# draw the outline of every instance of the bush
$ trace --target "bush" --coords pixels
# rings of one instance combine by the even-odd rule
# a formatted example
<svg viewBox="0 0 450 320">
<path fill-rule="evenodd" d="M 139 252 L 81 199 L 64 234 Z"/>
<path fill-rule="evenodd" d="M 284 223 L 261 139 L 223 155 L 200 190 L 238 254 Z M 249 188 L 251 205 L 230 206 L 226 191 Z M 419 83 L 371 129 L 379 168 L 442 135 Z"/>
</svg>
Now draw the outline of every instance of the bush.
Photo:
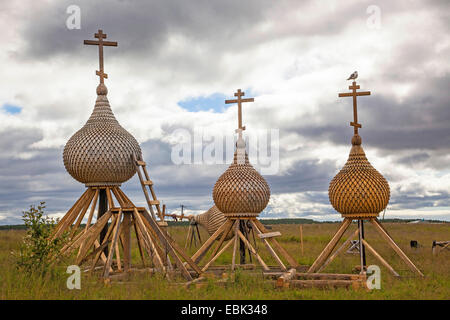
<svg viewBox="0 0 450 320">
<path fill-rule="evenodd" d="M 17 267 L 29 274 L 35 273 L 44 274 L 48 271 L 52 261 L 52 257 L 57 255 L 67 238 L 66 234 L 54 240 L 51 240 L 52 232 L 57 224 L 58 220 L 44 216 L 45 202 L 41 202 L 37 207 L 31 205 L 29 210 L 23 212 L 23 220 L 27 229 L 27 232 L 20 247 L 18 252 L 15 254 L 17 258 Z"/>
</svg>

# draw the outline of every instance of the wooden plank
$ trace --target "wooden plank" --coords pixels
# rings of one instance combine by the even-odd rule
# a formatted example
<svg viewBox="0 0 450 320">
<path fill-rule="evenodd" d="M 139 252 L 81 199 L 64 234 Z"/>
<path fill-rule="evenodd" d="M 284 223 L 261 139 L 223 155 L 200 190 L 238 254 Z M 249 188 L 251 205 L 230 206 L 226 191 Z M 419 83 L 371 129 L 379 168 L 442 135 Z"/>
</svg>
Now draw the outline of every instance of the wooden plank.
<svg viewBox="0 0 450 320">
<path fill-rule="evenodd" d="M 196 264 L 200 263 L 201 260 L 212 245 L 217 238 L 219 237 L 226 227 L 226 224 L 224 224 L 219 228 L 218 228 L 214 234 L 204 242 L 204 243 L 195 254 L 191 258 Z"/>
<path fill-rule="evenodd" d="M 301 224 L 299 228 L 300 230 L 300 234 L 301 248 L 301 252 L 302 256 L 304 255 L 304 251 L 303 238 L 303 228 Z"/>
<path fill-rule="evenodd" d="M 339 254 L 343 250 L 348 246 L 353 238 L 357 236 L 359 232 L 359 228 L 357 228 L 351 236 L 333 253 L 317 271 L 318 272 L 320 272 L 328 266 Z"/>
<path fill-rule="evenodd" d="M 122 271 L 122 267 L 120 253 L 119 245 L 119 241 L 117 241 L 115 245 L 115 252 L 117 267 L 118 271 Z"/>
<path fill-rule="evenodd" d="M 175 251 L 177 253 L 188 263 L 191 268 L 199 274 L 201 273 L 201 271 L 199 267 L 197 265 L 191 258 L 191 257 L 187 255 L 185 251 L 171 238 L 169 234 L 166 233 L 166 236 L 169 241 L 171 246 Z M 183 266 L 185 265 L 180 261 Z"/>
<path fill-rule="evenodd" d="M 78 216 L 78 217 L 75 223 L 72 227 L 71 234 L 70 232 L 69 239 L 71 239 L 72 238 L 78 229 L 88 209 L 89 208 L 93 198 L 94 198 L 96 192 L 91 192 L 90 196 L 87 199 L 83 208 Z"/>
<path fill-rule="evenodd" d="M 372 218 L 370 220 L 372 223 L 376 228 L 376 229 L 389 244 L 405 263 L 415 272 L 420 276 L 423 277 L 425 276 L 422 273 L 406 255 L 397 245 L 394 241 L 384 230 L 377 219 Z"/>
<path fill-rule="evenodd" d="M 233 239 L 230 239 L 225 246 L 215 255 L 213 257 L 202 269 L 201 271 L 204 272 L 208 269 L 211 264 L 233 243 Z"/>
<path fill-rule="evenodd" d="M 270 240 L 272 244 L 278 252 L 280 252 L 289 264 L 290 266 L 295 268 L 299 267 L 299 265 L 295 259 L 281 246 L 275 238 L 271 238 L 268 240 Z M 254 220 L 254 222 L 263 233 L 268 233 L 268 232 L 262 223 L 257 219 Z"/>
<path fill-rule="evenodd" d="M 364 282 L 360 281 L 348 280 L 291 280 L 289 283 L 289 287 L 300 288 L 336 288 L 340 287 L 351 288 L 360 288 L 364 287 Z"/>
<path fill-rule="evenodd" d="M 57 224 L 52 234 L 52 239 L 55 239 L 56 237 L 55 235 L 74 210 L 79 206 L 80 202 L 82 202 L 85 197 L 89 191 L 89 187 L 78 199 L 74 204 L 67 212 L 64 216 Z"/>
<path fill-rule="evenodd" d="M 273 237 L 281 236 L 281 233 L 278 231 L 274 232 L 264 233 L 259 233 L 258 236 L 260 239 L 272 238 Z"/>
<path fill-rule="evenodd" d="M 64 254 L 68 254 L 72 252 L 75 248 L 80 247 L 83 242 L 88 243 L 92 243 L 91 239 L 95 239 L 95 238 L 101 230 L 107 223 L 112 213 L 109 211 L 99 219 L 92 227 L 88 229 L 88 231 L 84 233 L 80 233 L 80 237 L 75 237 L 73 241 L 66 245 L 68 246 L 64 249 Z M 63 252 L 63 250 L 60 251 Z"/>
<path fill-rule="evenodd" d="M 134 228 L 135 232 L 135 234 L 139 251 L 143 268 L 146 268 L 146 266 L 144 254 L 142 247 L 143 246 L 142 241 L 141 235 L 138 233 L 138 229 L 137 228 L 136 223 L 133 217 L 132 218 L 132 224 Z"/>
<path fill-rule="evenodd" d="M 236 266 L 235 262 L 236 260 L 236 255 L 239 239 L 237 233 L 238 228 L 239 230 L 239 219 L 235 221 L 234 228 L 234 238 L 233 236 L 234 244 L 232 256 L 232 263 L 231 270 L 234 271 Z"/>
<path fill-rule="evenodd" d="M 112 241 L 109 251 L 106 264 L 105 265 L 103 278 L 107 278 L 109 277 L 110 269 L 112 262 L 112 261 L 114 254 L 114 250 L 117 245 L 117 243 L 119 236 L 119 228 L 121 223 L 122 215 L 122 211 L 120 211 L 118 215 L 116 224 L 114 230 Z"/>
<path fill-rule="evenodd" d="M 229 233 L 233 226 L 233 222 L 231 220 L 227 219 L 225 223 L 227 225 L 223 232 L 221 237 L 219 240 L 219 241 L 212 254 L 212 257 L 214 257 L 217 253 L 222 245 L 226 237 Z"/>
<path fill-rule="evenodd" d="M 330 255 L 340 239 L 343 235 L 351 223 L 352 220 L 348 218 L 345 218 L 343 222 L 341 224 L 337 232 L 336 233 L 315 261 L 308 271 L 310 273 L 316 272 L 316 271 L 329 256 Z"/>
<path fill-rule="evenodd" d="M 106 193 L 108 201 L 108 205 L 110 209 L 111 208 L 115 207 L 111 192 L 111 188 L 109 187 L 106 188 Z"/>
<path fill-rule="evenodd" d="M 357 274 L 341 274 L 321 273 L 297 273 L 296 276 L 297 279 L 312 279 L 333 280 L 365 280 L 366 276 L 365 275 Z"/>
<path fill-rule="evenodd" d="M 270 270 L 266 264 L 253 247 L 250 243 L 245 237 L 240 230 L 236 230 L 238 235 L 250 251 L 256 258 L 263 268 L 264 270 L 268 271 Z"/>
<path fill-rule="evenodd" d="M 89 249 L 95 241 L 99 241 L 97 239 L 99 235 L 100 231 L 104 228 L 97 228 L 99 229 L 97 233 L 92 236 L 91 236 L 90 240 L 85 243 L 80 249 L 77 259 L 82 260 Z M 101 244 L 100 243 L 101 246 L 109 241 L 110 236 L 112 233 L 117 222 L 117 216 L 114 216 L 105 236 Z M 91 267 L 92 272 L 96 265 L 98 260 L 103 252 L 104 251 L 100 251 L 95 257 L 93 263 Z M 93 227 L 88 230 L 92 230 L 92 229 L 95 225 Z M 106 214 L 102 217 L 103 218 Z"/>
<path fill-rule="evenodd" d="M 146 166 L 146 162 L 144 161 L 136 160 L 137 165 L 140 166 Z"/>
<path fill-rule="evenodd" d="M 158 251 L 155 246 L 149 233 L 144 224 L 143 220 L 139 214 L 139 212 L 135 209 L 133 216 L 142 235 L 142 237 L 147 246 L 149 256 L 154 257 L 155 268 L 156 267 L 161 269 L 159 270 L 165 271 L 165 269 L 163 261 Z"/>
<path fill-rule="evenodd" d="M 149 180 L 145 180 L 144 182 L 143 180 L 144 185 L 149 186 L 153 185 L 153 181 Z"/>
<path fill-rule="evenodd" d="M 108 245 L 111 241 L 110 239 L 116 223 L 117 221 L 117 216 L 114 216 L 106 234 L 101 243 L 100 245 L 97 237 L 95 238 L 94 243 L 94 247 L 104 246 Z M 107 260 L 107 258 L 104 252 L 105 251 L 98 251 L 94 258 L 89 272 L 93 272 L 95 269 L 99 259 L 101 258 L 104 264 L 106 264 Z M 112 267 L 111 270 L 112 272 Z"/>
<path fill-rule="evenodd" d="M 83 208 L 87 200 L 90 196 L 93 191 L 89 188 L 88 189 L 83 195 L 83 199 L 80 198 L 81 201 L 77 203 L 76 207 L 70 213 L 66 214 L 64 218 L 65 218 L 63 223 L 60 224 L 62 225 L 57 226 L 55 230 L 56 230 L 52 238 L 52 240 L 53 240 L 62 235 L 67 228 L 71 225 L 72 225 L 78 215 Z"/>
<path fill-rule="evenodd" d="M 85 232 L 88 230 L 91 225 L 93 217 L 93 215 L 95 211 L 98 199 L 99 194 L 99 190 L 97 189 L 96 189 L 90 212 L 88 218 L 88 220 L 85 227 Z"/>
<path fill-rule="evenodd" d="M 131 223 L 132 225 L 131 218 L 131 213 L 124 213 L 123 216 L 124 214 L 122 225 L 123 229 L 121 235 L 122 235 L 123 253 L 124 266 L 124 270 L 127 271 L 131 268 Z"/>
<path fill-rule="evenodd" d="M 119 192 L 118 193 L 117 187 L 112 187 L 111 189 L 114 195 L 118 201 L 120 206 L 120 207 L 124 208 L 125 207 L 129 207 L 129 204 L 124 200 Z"/>
<path fill-rule="evenodd" d="M 287 271 L 287 268 L 270 245 L 266 238 L 261 238 L 266 247 L 272 256 L 276 261 L 283 271 Z M 261 232 L 256 225 L 251 219 L 250 222 L 254 229 L 257 231 L 259 237 L 262 233 Z"/>
<path fill-rule="evenodd" d="M 362 239 L 362 241 L 365 246 L 368 250 L 370 252 L 389 270 L 395 277 L 400 277 L 400 276 L 387 262 L 382 256 L 375 251 L 375 249 L 370 246 L 365 239 Z"/>
</svg>

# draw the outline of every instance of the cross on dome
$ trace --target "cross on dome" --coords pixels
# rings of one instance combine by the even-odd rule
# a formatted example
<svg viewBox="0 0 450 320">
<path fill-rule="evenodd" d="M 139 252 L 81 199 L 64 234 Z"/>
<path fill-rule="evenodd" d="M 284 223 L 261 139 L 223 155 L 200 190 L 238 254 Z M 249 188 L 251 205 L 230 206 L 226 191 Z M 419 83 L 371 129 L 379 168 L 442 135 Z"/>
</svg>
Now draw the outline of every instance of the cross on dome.
<svg viewBox="0 0 450 320">
<path fill-rule="evenodd" d="M 357 112 L 357 96 L 364 96 L 369 95 L 372 93 L 369 91 L 362 91 L 358 92 L 355 90 L 360 89 L 360 85 L 356 85 L 356 81 L 353 81 L 351 86 L 348 87 L 353 91 L 349 93 L 339 93 L 338 97 L 353 97 L 353 109 L 354 121 L 350 122 L 350 126 L 354 126 L 354 134 L 357 135 L 358 133 L 358 128 L 359 128 L 363 127 L 358 123 Z"/>
<path fill-rule="evenodd" d="M 109 41 L 102 40 L 107 38 L 107 35 L 103 33 L 104 32 L 100 29 L 97 31 L 99 32 L 94 34 L 95 38 L 99 39 L 97 40 L 84 40 L 84 44 L 87 45 L 98 45 L 99 49 L 99 70 L 96 71 L 96 76 L 97 74 L 100 78 L 100 84 L 104 84 L 104 79 L 109 77 L 108 76 L 104 71 L 104 63 L 103 50 L 103 46 L 112 46 L 117 47 L 118 43 L 117 42 Z"/>
<path fill-rule="evenodd" d="M 236 93 L 233 95 L 237 97 L 237 99 L 227 100 L 225 100 L 225 104 L 237 103 L 238 105 L 238 129 L 245 130 L 245 126 L 242 125 L 242 103 L 245 102 L 254 102 L 254 98 L 248 98 L 242 99 L 241 97 L 245 95 L 246 94 L 240 90 L 242 89 L 238 89 Z"/>
</svg>

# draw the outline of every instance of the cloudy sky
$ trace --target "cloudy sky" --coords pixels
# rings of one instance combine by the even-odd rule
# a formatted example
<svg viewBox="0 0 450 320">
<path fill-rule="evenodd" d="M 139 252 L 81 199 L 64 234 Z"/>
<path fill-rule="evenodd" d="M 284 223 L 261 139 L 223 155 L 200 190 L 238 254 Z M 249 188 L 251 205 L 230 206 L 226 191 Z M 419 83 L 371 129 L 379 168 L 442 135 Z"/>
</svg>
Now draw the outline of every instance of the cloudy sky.
<svg viewBox="0 0 450 320">
<path fill-rule="evenodd" d="M 243 115 L 248 135 L 258 133 L 260 137 L 271 130 L 278 130 L 279 139 L 272 137 L 273 145 L 279 146 L 276 172 L 265 175 L 271 187 L 271 201 L 263 217 L 303 217 L 321 220 L 336 220 L 340 217 L 329 204 L 327 192 L 329 182 L 347 160 L 353 128 L 349 126 L 352 116 L 351 98 L 338 98 L 338 93 L 348 91 L 347 76 L 357 69 L 362 90 L 371 90 L 372 96 L 359 98 L 359 119 L 365 152 L 370 162 L 390 181 L 391 197 L 385 217 L 450 219 L 450 63 L 450 4 L 446 1 L 266 1 L 262 0 L 226 1 L 33 1 L 0 1 L 0 27 L 2 34 L 0 45 L 0 224 L 20 223 L 23 209 L 46 200 L 48 213 L 61 216 L 84 191 L 84 186 L 73 179 L 64 169 L 62 153 L 65 142 L 86 122 L 94 106 L 98 64 L 97 48 L 83 45 L 100 27 L 108 36 L 108 40 L 120 42 L 117 48 L 105 48 L 105 70 L 108 74 L 108 98 L 118 120 L 140 143 L 159 197 L 173 213 L 183 203 L 192 214 L 202 212 L 213 204 L 211 193 L 214 183 L 228 165 L 198 161 L 192 164 L 174 164 L 171 155 L 179 140 L 175 133 L 181 129 L 192 133 L 196 130 L 232 136 L 237 124 L 237 106 L 223 104 L 239 87 L 256 101 L 243 106 Z M 122 187 L 137 204 L 144 204 L 144 197 L 135 176 Z M 71 4 L 80 7 L 80 29 L 69 29 L 66 21 L 73 22 L 67 10 Z M 264 166 L 257 155 L 249 159 L 259 170 Z"/>
</svg>

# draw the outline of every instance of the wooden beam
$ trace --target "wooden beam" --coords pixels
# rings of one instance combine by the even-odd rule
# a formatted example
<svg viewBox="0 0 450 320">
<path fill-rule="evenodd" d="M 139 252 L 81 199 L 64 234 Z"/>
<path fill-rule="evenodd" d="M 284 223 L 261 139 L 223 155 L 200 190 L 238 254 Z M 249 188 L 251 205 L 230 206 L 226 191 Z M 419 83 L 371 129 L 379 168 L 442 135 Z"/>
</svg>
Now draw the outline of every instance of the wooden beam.
<svg viewBox="0 0 450 320">
<path fill-rule="evenodd" d="M 358 227 L 351 236 L 349 236 L 347 240 L 330 256 L 325 262 L 317 271 L 317 272 L 321 272 L 324 269 L 338 256 L 341 251 L 349 245 L 352 239 L 358 235 L 359 231 Z"/>
<path fill-rule="evenodd" d="M 214 234 L 204 242 L 204 243 L 197 252 L 193 255 L 191 259 L 195 262 L 194 263 L 198 264 L 212 245 L 214 242 L 221 234 L 225 229 L 227 224 L 223 224 L 220 228 L 218 228 Z"/>
<path fill-rule="evenodd" d="M 376 252 L 374 248 L 372 248 L 365 239 L 362 239 L 362 241 L 365 246 L 368 250 L 370 252 L 389 270 L 395 277 L 400 277 L 400 275 L 388 264 L 386 260 L 384 260 L 382 256 Z"/>
<path fill-rule="evenodd" d="M 211 264 L 233 243 L 233 239 L 230 239 L 225 246 L 215 255 L 210 260 L 202 269 L 201 271 L 204 272 L 208 269 Z"/>
<path fill-rule="evenodd" d="M 270 238 L 270 240 L 272 244 L 278 252 L 280 252 L 289 264 L 292 267 L 297 268 L 299 265 L 295 259 L 281 246 L 275 238 Z M 253 221 L 263 233 L 268 233 L 267 229 L 264 226 L 258 219 L 254 219 Z"/>
<path fill-rule="evenodd" d="M 234 244 L 232 256 L 232 263 L 231 270 L 234 271 L 236 266 L 236 262 L 235 264 L 236 259 L 236 255 L 238 244 L 238 237 L 237 232 L 239 229 L 239 219 L 237 219 L 234 224 L 234 236 L 233 238 Z"/>
<path fill-rule="evenodd" d="M 290 270 L 284 273 L 277 279 L 276 286 L 280 288 L 281 287 L 285 287 L 288 282 L 294 278 L 296 273 L 296 269 L 295 268 L 291 268 Z"/>
<path fill-rule="evenodd" d="M 91 224 L 97 203 L 99 194 L 99 190 L 97 188 L 95 191 L 95 195 L 93 200 L 90 212 L 88 218 L 88 220 L 85 227 L 85 232 L 88 230 Z"/>
<path fill-rule="evenodd" d="M 371 218 L 370 221 L 376 228 L 376 229 L 389 244 L 405 263 L 415 272 L 419 275 L 419 276 L 424 277 L 423 273 L 417 268 L 414 264 L 406 255 L 397 245 L 394 241 L 384 230 L 377 219 L 375 218 Z"/>
<path fill-rule="evenodd" d="M 114 254 L 114 250 L 116 247 L 119 236 L 119 228 L 121 223 L 122 215 L 122 211 L 120 211 L 116 220 L 117 220 L 114 230 L 112 241 L 109 251 L 106 264 L 105 265 L 103 278 L 107 278 L 109 277 L 110 269 L 112 262 Z"/>
<path fill-rule="evenodd" d="M 336 233 L 315 261 L 308 271 L 308 273 L 312 273 L 316 272 L 322 264 L 329 256 L 351 223 L 352 220 L 348 218 L 345 218 L 341 224 L 337 232 Z"/>
<path fill-rule="evenodd" d="M 266 238 L 261 238 L 265 245 L 268 250 L 272 256 L 281 268 L 282 270 L 287 271 L 287 269 L 286 267 L 273 249 L 270 245 Z M 256 232 L 257 230 L 258 236 L 262 235 L 261 231 L 258 228 L 255 223 L 251 220 L 249 221 Z"/>
<path fill-rule="evenodd" d="M 274 237 L 281 236 L 281 233 L 278 231 L 274 232 L 264 233 L 258 233 L 258 237 L 261 239 L 271 238 Z"/>
<path fill-rule="evenodd" d="M 250 243 L 245 237 L 239 229 L 238 228 L 237 233 L 240 238 L 244 243 L 250 251 L 256 258 L 263 268 L 264 270 L 268 271 L 270 270 L 266 264 L 257 252 Z"/>
</svg>

